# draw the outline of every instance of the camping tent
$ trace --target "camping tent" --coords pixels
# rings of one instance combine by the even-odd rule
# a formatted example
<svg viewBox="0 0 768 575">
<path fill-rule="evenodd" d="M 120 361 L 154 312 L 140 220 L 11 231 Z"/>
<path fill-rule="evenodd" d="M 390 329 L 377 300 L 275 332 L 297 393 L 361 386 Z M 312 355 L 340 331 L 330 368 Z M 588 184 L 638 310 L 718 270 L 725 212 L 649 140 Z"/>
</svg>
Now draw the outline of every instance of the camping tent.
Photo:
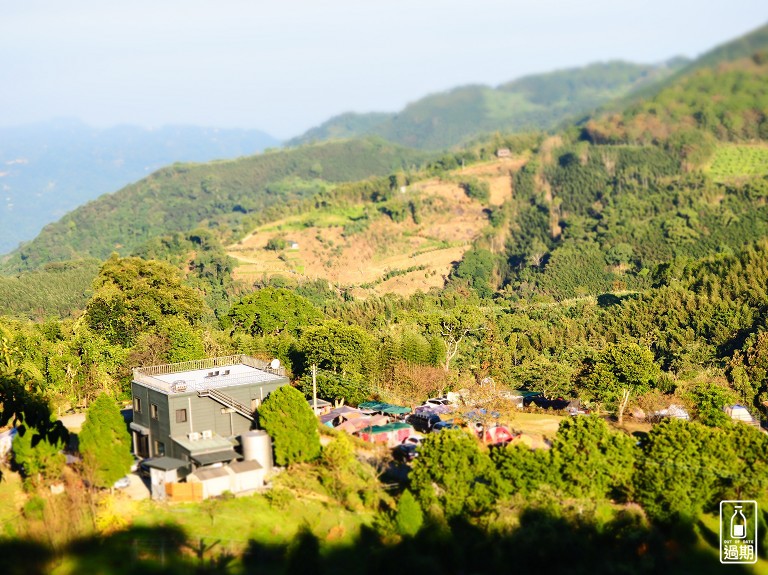
<svg viewBox="0 0 768 575">
<path fill-rule="evenodd" d="M 759 421 L 755 420 L 745 406 L 735 404 L 737 405 L 724 406 L 724 412 L 734 421 L 738 421 L 753 425 L 759 425 Z"/>
<path fill-rule="evenodd" d="M 372 411 L 395 416 L 408 414 L 412 410 L 408 407 L 403 407 L 383 402 L 372 401 L 359 404 L 359 409 L 369 410 Z"/>
</svg>

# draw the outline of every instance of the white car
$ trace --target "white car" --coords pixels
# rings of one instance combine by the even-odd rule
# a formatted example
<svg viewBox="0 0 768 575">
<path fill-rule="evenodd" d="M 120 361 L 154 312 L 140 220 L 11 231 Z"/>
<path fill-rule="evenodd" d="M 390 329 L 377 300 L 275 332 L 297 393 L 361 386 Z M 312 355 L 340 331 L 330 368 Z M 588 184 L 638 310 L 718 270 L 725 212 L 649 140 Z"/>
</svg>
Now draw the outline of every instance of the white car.
<svg viewBox="0 0 768 575">
<path fill-rule="evenodd" d="M 453 403 L 446 398 L 432 398 L 425 401 L 424 407 L 432 409 L 434 412 L 442 414 L 452 412 L 454 408 Z"/>
<path fill-rule="evenodd" d="M 424 403 L 427 405 L 446 406 L 451 406 L 453 403 L 446 398 L 431 398 Z"/>
<path fill-rule="evenodd" d="M 401 443 L 404 444 L 410 444 L 418 446 L 420 445 L 423 439 L 423 436 L 415 434 L 407 437 L 408 438 L 403 439 Z"/>
<path fill-rule="evenodd" d="M 113 488 L 118 489 L 124 489 L 130 486 L 130 477 L 126 475 L 126 476 L 123 477 L 119 479 L 113 484 Z"/>
</svg>

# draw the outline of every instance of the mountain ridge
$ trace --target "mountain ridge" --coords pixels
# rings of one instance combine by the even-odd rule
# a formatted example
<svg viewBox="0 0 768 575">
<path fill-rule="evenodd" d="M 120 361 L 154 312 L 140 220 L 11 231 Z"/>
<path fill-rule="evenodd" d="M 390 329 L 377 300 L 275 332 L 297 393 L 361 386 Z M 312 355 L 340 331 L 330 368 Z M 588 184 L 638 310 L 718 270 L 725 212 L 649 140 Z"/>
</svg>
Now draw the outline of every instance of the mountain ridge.
<svg viewBox="0 0 768 575">
<path fill-rule="evenodd" d="M 46 122 L 0 127 L 0 188 L 2 195 L 0 206 L 0 254 L 11 251 L 22 242 L 32 240 L 45 224 L 55 221 L 82 204 L 103 194 L 113 192 L 166 165 L 179 161 L 203 161 L 249 155 L 280 144 L 277 139 L 259 130 L 222 129 L 179 125 L 149 129 L 130 125 L 120 125 L 107 128 L 95 128 L 78 120 L 59 118 Z"/>
<path fill-rule="evenodd" d="M 459 86 L 445 91 L 427 95 L 409 104 L 398 112 L 361 114 L 350 112 L 334 117 L 287 142 L 288 146 L 340 137 L 375 135 L 399 144 L 422 149 L 442 149 L 465 143 L 485 133 L 500 131 L 548 130 L 569 118 L 589 112 L 607 101 L 627 94 L 662 79 L 684 65 L 685 60 L 673 59 L 670 64 L 644 65 L 616 60 L 525 76 L 493 87 L 479 84 Z"/>
</svg>

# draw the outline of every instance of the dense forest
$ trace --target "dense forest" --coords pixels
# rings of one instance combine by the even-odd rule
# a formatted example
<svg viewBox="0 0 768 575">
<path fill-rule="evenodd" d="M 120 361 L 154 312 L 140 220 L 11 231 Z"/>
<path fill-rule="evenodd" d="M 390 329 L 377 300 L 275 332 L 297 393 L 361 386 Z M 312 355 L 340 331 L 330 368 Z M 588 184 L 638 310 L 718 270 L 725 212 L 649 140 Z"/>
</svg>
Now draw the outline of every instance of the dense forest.
<svg viewBox="0 0 768 575">
<path fill-rule="evenodd" d="M 768 402 L 768 166 L 767 161 L 768 63 L 761 50 L 689 72 L 618 114 L 606 111 L 555 134 L 496 135 L 451 152 L 429 156 L 369 140 L 311 146 L 230 163 L 172 167 L 68 217 L 6 263 L 6 269 L 35 269 L 0 281 L 0 392 L 3 423 L 30 428 L 11 461 L 24 480 L 24 504 L 0 545 L 43 573 L 54 563 L 65 572 L 87 570 L 99 560 L 117 574 L 153 568 L 170 572 L 342 572 L 365 562 L 376 573 L 400 562 L 454 572 L 503 573 L 513 563 L 522 569 L 574 573 L 707 573 L 719 570 L 717 510 L 722 499 L 758 500 L 758 568 L 765 568 L 768 438 L 761 429 L 731 422 L 724 408 L 741 403 L 757 421 L 765 419 Z M 136 510 L 122 519 L 115 498 L 93 489 L 71 489 L 56 499 L 47 487 L 68 474 L 58 454 L 64 438 L 55 416 L 72 409 L 107 410 L 101 398 L 130 399 L 131 368 L 239 353 L 282 361 L 294 384 L 262 405 L 264 427 L 280 438 L 280 401 L 292 402 L 291 414 L 307 416 L 312 364 L 318 366 L 317 393 L 327 401 L 356 405 L 371 398 L 409 406 L 457 390 L 485 417 L 521 417 L 504 399 L 513 389 L 580 401 L 592 415 L 564 418 L 542 449 L 517 444 L 490 449 L 462 429 L 427 434 L 406 479 L 391 476 L 391 454 L 334 431 L 309 429 L 301 456 L 284 456 L 277 440 L 274 453 L 290 470 L 276 477 L 268 494 L 168 509 Z M 418 221 L 424 203 L 400 197 L 403 187 L 434 180 L 452 181 L 485 208 L 482 231 L 436 290 L 355 298 L 349 285 L 276 273 L 248 283 L 233 279 L 234 262 L 222 247 L 264 222 L 292 213 L 355 212 L 345 232 L 353 239 L 368 219 Z M 515 159 L 504 166 L 512 194 L 492 205 L 490 184 L 464 171 L 491 161 L 501 147 Z M 164 542 L 122 566 L 109 558 L 148 538 Z M 657 417 L 673 404 L 686 411 L 692 421 Z M 49 263 L 78 253 L 100 261 Z M 92 555 L 84 551 L 98 536 L 104 541 Z M 48 291 L 49 282 L 72 288 Z M 271 527 L 252 527 L 267 516 Z"/>
</svg>

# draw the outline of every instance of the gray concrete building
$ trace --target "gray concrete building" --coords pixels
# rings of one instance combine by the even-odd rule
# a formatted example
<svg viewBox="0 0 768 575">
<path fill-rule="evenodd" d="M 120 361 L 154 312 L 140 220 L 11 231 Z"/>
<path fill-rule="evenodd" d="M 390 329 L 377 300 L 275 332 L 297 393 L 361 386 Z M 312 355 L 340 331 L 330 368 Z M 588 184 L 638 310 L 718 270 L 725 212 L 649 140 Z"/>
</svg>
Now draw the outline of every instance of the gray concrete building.
<svg viewBox="0 0 768 575">
<path fill-rule="evenodd" d="M 236 437 L 252 428 L 255 410 L 272 390 L 290 382 L 277 362 L 268 363 L 246 355 L 236 355 L 162 365 L 134 368 L 131 388 L 133 400 L 133 420 L 130 426 L 133 436 L 134 453 L 141 458 L 166 456 L 189 463 L 192 468 L 232 461 L 238 457 L 233 448 L 237 443 Z"/>
</svg>

